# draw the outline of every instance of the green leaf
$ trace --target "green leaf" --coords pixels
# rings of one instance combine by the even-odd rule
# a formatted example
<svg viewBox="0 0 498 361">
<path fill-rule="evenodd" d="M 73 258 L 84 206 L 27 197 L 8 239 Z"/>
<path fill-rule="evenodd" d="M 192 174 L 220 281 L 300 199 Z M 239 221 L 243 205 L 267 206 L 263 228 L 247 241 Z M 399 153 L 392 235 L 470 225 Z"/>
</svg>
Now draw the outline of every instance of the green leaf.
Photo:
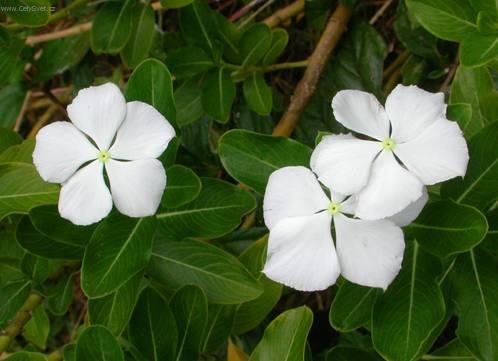
<svg viewBox="0 0 498 361">
<path fill-rule="evenodd" d="M 105 328 L 101 326 L 92 326 L 85 329 L 78 338 L 76 346 L 76 361 L 124 361 L 124 355 L 118 343 L 112 334 Z"/>
<path fill-rule="evenodd" d="M 179 207 L 193 201 L 200 193 L 202 185 L 199 177 L 189 168 L 179 165 L 174 165 L 167 169 L 167 185 L 161 202 L 164 207 Z"/>
<path fill-rule="evenodd" d="M 301 307 L 289 310 L 283 313 L 273 320 L 266 329 L 262 338 L 251 355 L 249 361 L 272 361 L 276 360 L 283 361 L 304 361 L 304 353 L 307 336 L 312 324 L 313 318 L 313 313 L 305 305 Z"/>
<path fill-rule="evenodd" d="M 20 144 L 11 146 L 2 153 L 0 155 L 0 163 L 26 163 L 32 166 L 33 162 L 32 155 L 35 145 L 35 139 L 27 139 Z"/>
<path fill-rule="evenodd" d="M 47 23 L 50 15 L 51 5 L 50 0 L 0 0 L 1 9 L 3 13 L 15 20 L 18 23 L 27 26 L 38 27 Z"/>
<path fill-rule="evenodd" d="M 183 206 L 172 209 L 168 208 L 162 209 L 157 213 L 158 229 L 161 238 L 170 240 L 179 241 L 187 237 L 213 238 L 222 236 L 232 231 L 240 224 L 241 218 L 255 208 L 255 201 L 251 194 L 231 184 L 217 179 L 207 178 L 201 178 L 202 188 L 198 197 L 191 202 Z"/>
<path fill-rule="evenodd" d="M 56 239 L 51 238 L 39 232 L 33 225 L 29 217 L 23 217 L 17 229 L 16 237 L 20 246 L 29 252 L 38 256 L 51 259 L 78 260 L 82 258 L 85 250 L 84 244 L 73 243 L 71 239 L 60 238 Z"/>
<path fill-rule="evenodd" d="M 379 356 L 372 352 L 367 351 L 362 349 L 349 346 L 336 346 L 330 350 L 327 354 L 326 361 L 351 361 L 355 360 L 362 361 L 380 361 L 382 360 Z"/>
<path fill-rule="evenodd" d="M 198 361 L 199 355 L 207 324 L 207 302 L 206 297 L 200 288 L 193 286 L 185 286 L 176 292 L 171 300 L 170 305 L 172 311 L 175 317 L 178 329 L 178 349 L 176 361 Z"/>
<path fill-rule="evenodd" d="M 83 261 L 81 279 L 81 286 L 86 295 L 91 298 L 97 298 L 110 294 L 146 267 L 151 255 L 152 241 L 155 230 L 155 219 L 152 217 L 136 219 L 116 214 L 110 216 L 97 227 L 86 249 Z"/>
<path fill-rule="evenodd" d="M 25 45 L 24 41 L 20 39 L 16 38 L 12 38 L 7 46 L 4 45 L 0 46 L 0 86 L 8 83 L 20 82 L 21 81 L 26 61 L 21 59 L 21 52 Z M 8 1 L 10 0 L 3 0 Z"/>
<path fill-rule="evenodd" d="M 122 334 L 129 322 L 137 300 L 140 289 L 140 285 L 143 278 L 142 273 L 139 273 L 125 283 L 113 293 L 107 296 L 88 300 L 88 316 L 91 325 L 100 325 L 104 326 L 117 337 Z"/>
<path fill-rule="evenodd" d="M 249 77 L 245 79 L 243 83 L 243 87 L 244 97 L 249 106 L 252 110 L 258 114 L 262 115 L 266 115 L 270 113 L 272 109 L 272 90 L 267 84 L 262 74 L 254 72 Z"/>
<path fill-rule="evenodd" d="M 142 354 L 148 361 L 174 360 L 176 355 L 177 347 L 178 333 L 175 319 L 168 304 L 156 291 L 151 288 L 147 288 L 141 294 L 130 323 L 129 333 L 131 342 Z"/>
<path fill-rule="evenodd" d="M 329 323 L 337 330 L 343 332 L 350 332 L 368 323 L 371 318 L 371 312 L 374 301 L 379 293 L 379 289 L 366 287 L 351 283 L 346 281 L 342 284 L 334 298 L 329 313 Z"/>
<path fill-rule="evenodd" d="M 173 95 L 173 88 L 172 79 L 168 69 L 163 63 L 155 59 L 147 59 L 137 67 L 129 78 L 125 94 L 127 101 L 133 101 L 138 100 L 150 104 L 166 117 L 170 122 L 175 123 L 176 117 L 176 110 L 175 101 Z"/>
<path fill-rule="evenodd" d="M 25 274 L 21 270 L 19 266 L 19 260 L 14 258 L 6 257 L 0 257 L 0 288 L 4 287 L 10 283 L 21 281 L 26 279 Z"/>
<path fill-rule="evenodd" d="M 498 176 L 498 148 L 493 145 L 498 136 L 498 123 L 496 122 L 483 129 L 471 138 L 468 144 L 470 158 L 466 174 L 463 179 L 453 179 L 449 181 L 442 186 L 441 193 L 444 197 L 450 197 L 458 203 L 462 203 L 470 205 L 482 210 L 486 208 L 498 199 L 498 188 L 495 183 Z"/>
<path fill-rule="evenodd" d="M 263 287 L 263 293 L 258 297 L 253 300 L 243 303 L 237 308 L 233 329 L 233 334 L 243 334 L 255 328 L 267 317 L 279 300 L 281 295 L 283 286 L 267 278 L 261 271 L 263 268 L 266 257 L 267 243 L 267 237 L 264 237 L 252 243 L 240 256 L 239 259 L 260 283 Z"/>
<path fill-rule="evenodd" d="M 219 153 L 221 161 L 224 167 L 230 175 L 240 182 L 245 184 L 262 194 L 264 193 L 269 176 L 274 171 L 284 166 L 303 165 L 308 166 L 311 153 L 310 148 L 287 137 L 276 137 L 265 135 L 243 130 L 232 130 L 225 133 L 219 141 Z"/>
<path fill-rule="evenodd" d="M 462 66 L 480 66 L 498 58 L 498 39 L 496 34 L 486 36 L 477 34 L 475 35 L 470 35 L 463 41 L 460 54 L 460 58 Z"/>
<path fill-rule="evenodd" d="M 160 0 L 162 6 L 166 8 L 178 8 L 183 7 L 190 4 L 194 0 Z"/>
<path fill-rule="evenodd" d="M 496 301 L 498 297 L 498 290 L 495 273 L 498 268 L 498 261 L 490 254 L 477 250 L 473 250 L 468 253 L 460 256 L 457 260 L 450 276 L 454 292 L 453 297 L 457 307 L 457 313 L 459 317 L 458 326 L 456 333 L 461 342 L 480 360 L 498 360 L 498 305 Z"/>
<path fill-rule="evenodd" d="M 372 339 L 375 350 L 386 359 L 400 361 L 415 361 L 428 350 L 434 340 L 434 332 L 445 318 L 446 310 L 442 292 L 436 280 L 441 272 L 441 266 L 438 259 L 422 250 L 414 240 L 407 249 L 400 274 L 389 287 L 386 292 L 378 297 L 373 309 L 372 318 Z"/>
<path fill-rule="evenodd" d="M 16 213 L 26 213 L 34 207 L 45 204 L 53 204 L 58 201 L 59 187 L 55 185 L 46 183 L 40 178 L 33 165 L 20 163 L 10 163 L 6 164 L 0 164 L 0 220 L 8 215 Z"/>
<path fill-rule="evenodd" d="M 122 3 L 105 3 L 99 10 L 94 18 L 91 33 L 91 46 L 93 51 L 98 54 L 103 53 L 115 54 L 122 50 L 128 41 L 131 34 L 132 15 L 132 11 L 134 4 L 134 0 L 127 0 Z"/>
<path fill-rule="evenodd" d="M 22 142 L 22 137 L 17 133 L 9 129 L 1 128 L 0 129 L 0 153 L 4 151 L 10 147 L 14 145 L 19 144 Z M 1 92 L 0 95 L 1 97 Z"/>
<path fill-rule="evenodd" d="M 438 37 L 446 40 L 455 41 L 460 41 L 468 34 L 477 31 L 476 18 L 478 15 L 468 0 L 447 1 L 445 0 L 406 0 L 407 5 L 409 10 L 426 29 Z"/>
<path fill-rule="evenodd" d="M 447 118 L 451 120 L 456 121 L 459 125 L 461 129 L 466 129 L 468 124 L 472 121 L 472 108 L 471 104 L 465 103 L 454 103 L 447 106 Z"/>
<path fill-rule="evenodd" d="M 470 206 L 457 204 L 451 201 L 439 201 L 427 205 L 415 221 L 408 226 L 410 230 L 417 241 L 425 250 L 439 257 L 443 258 L 448 257 L 454 254 L 465 252 L 473 248 L 481 242 L 487 234 L 488 226 L 485 216 L 475 208 Z"/>
<path fill-rule="evenodd" d="M 245 67 L 256 64 L 265 56 L 272 46 L 272 30 L 265 24 L 261 23 L 257 23 L 248 28 L 242 35 L 240 42 L 240 52 L 242 60 L 242 66 Z"/>
<path fill-rule="evenodd" d="M 215 12 L 215 15 L 217 27 L 216 28 L 218 37 L 224 47 L 223 52 L 223 57 L 227 60 L 234 63 L 239 64 L 241 63 L 239 45 L 242 34 L 238 27 L 234 23 L 229 21 L 223 14 Z"/>
<path fill-rule="evenodd" d="M 151 261 L 147 270 L 148 274 L 157 281 L 166 286 L 174 288 L 178 288 L 186 284 L 190 284 L 200 287 L 205 293 L 209 302 L 223 304 L 235 304 L 251 300 L 261 295 L 262 291 L 260 284 L 235 257 L 219 248 L 203 242 L 192 240 L 186 240 L 179 242 L 155 242 Z"/>
<path fill-rule="evenodd" d="M 61 316 L 65 314 L 68 310 L 72 302 L 74 293 L 74 285 L 73 278 L 74 274 L 67 274 L 58 281 L 52 290 L 47 300 L 47 307 L 49 311 L 53 314 L 57 316 Z"/>
<path fill-rule="evenodd" d="M 214 67 L 215 65 L 211 58 L 202 48 L 190 46 L 175 49 L 169 53 L 166 62 L 167 65 L 176 79 L 189 78 L 198 74 L 204 73 Z"/>
<path fill-rule="evenodd" d="M 237 305 L 226 305 L 210 304 L 208 307 L 208 318 L 207 325 L 201 349 L 205 353 L 216 353 L 227 341 L 232 331 L 234 323 L 235 312 Z"/>
<path fill-rule="evenodd" d="M 26 94 L 25 86 L 21 83 L 17 83 L 15 84 L 10 84 L 0 89 L 0 126 L 8 128 L 13 128 L 16 120 L 21 110 Z M 0 152 L 2 152 L 10 146 L 15 144 L 10 144 L 6 142 L 7 140 L 3 134 L 0 146 Z"/>
<path fill-rule="evenodd" d="M 175 89 L 174 96 L 177 110 L 177 114 L 176 118 L 178 126 L 182 127 L 200 119 L 204 113 L 201 98 L 200 80 L 197 77 L 184 81 L 180 86 Z"/>
<path fill-rule="evenodd" d="M 201 98 L 202 105 L 205 112 L 219 122 L 224 123 L 228 122 L 232 106 L 236 93 L 236 88 L 229 71 L 222 68 L 214 69 L 207 73 L 206 77 L 203 83 Z"/>
<path fill-rule="evenodd" d="M 442 347 L 433 352 L 429 355 L 435 359 L 433 360 L 458 361 L 477 361 L 477 359 L 473 357 L 471 353 L 459 339 L 457 337 Z"/>
<path fill-rule="evenodd" d="M 215 41 L 216 35 L 216 24 L 213 9 L 212 11 L 204 0 L 194 0 L 190 5 L 183 7 L 179 10 L 179 19 L 181 31 L 183 36 L 188 43 L 202 48 L 211 55 L 214 55 L 216 47 Z"/>
<path fill-rule="evenodd" d="M 21 351 L 22 352 L 17 352 L 11 355 L 4 360 L 6 361 L 47 361 L 47 359 L 45 355 L 40 353 Z"/>
<path fill-rule="evenodd" d="M 452 84 L 450 96 L 450 104 L 467 103 L 472 106 L 472 121 L 465 124 L 459 123 L 466 136 L 472 136 L 484 127 L 490 124 L 498 119 L 498 93 L 495 89 L 493 80 L 489 72 L 485 67 L 475 68 L 470 68 L 459 66 Z"/>
<path fill-rule="evenodd" d="M 74 343 L 70 343 L 72 344 L 66 344 L 63 349 L 63 357 L 64 361 L 76 361 L 76 344 Z"/>
<path fill-rule="evenodd" d="M 23 273 L 31 279 L 37 284 L 43 283 L 49 276 L 51 269 L 50 265 L 48 260 L 40 257 L 35 256 L 27 252 L 22 259 L 20 266 Z"/>
<path fill-rule="evenodd" d="M 21 307 L 27 299 L 31 289 L 31 281 L 21 280 L 14 282 L 10 283 L 0 288 L 0 328 L 3 328 L 7 323 L 16 313 Z"/>
<path fill-rule="evenodd" d="M 136 2 L 132 10 L 132 18 L 131 35 L 126 45 L 121 52 L 121 57 L 125 65 L 131 68 L 133 68 L 140 64 L 148 55 L 153 43 L 155 31 L 155 23 L 154 12 L 152 8 L 149 4 L 143 4 L 139 2 Z"/>
<path fill-rule="evenodd" d="M 262 63 L 264 65 L 268 65 L 273 64 L 284 51 L 289 39 L 289 36 L 286 30 L 281 28 L 279 28 L 272 31 L 272 41 L 271 46 L 264 57 Z"/>
<path fill-rule="evenodd" d="M 41 349 L 45 349 L 47 342 L 50 330 L 50 322 L 47 313 L 43 307 L 37 307 L 33 312 L 31 318 L 24 328 L 23 337 L 28 341 L 32 343 L 36 346 Z"/>
<path fill-rule="evenodd" d="M 36 76 L 36 80 L 41 81 L 45 81 L 57 74 L 61 74 L 70 68 L 78 64 L 83 58 L 89 49 L 90 43 L 90 39 L 88 33 L 80 34 L 51 41 L 45 45 L 41 56 L 36 62 L 36 66 L 39 72 Z"/>
</svg>

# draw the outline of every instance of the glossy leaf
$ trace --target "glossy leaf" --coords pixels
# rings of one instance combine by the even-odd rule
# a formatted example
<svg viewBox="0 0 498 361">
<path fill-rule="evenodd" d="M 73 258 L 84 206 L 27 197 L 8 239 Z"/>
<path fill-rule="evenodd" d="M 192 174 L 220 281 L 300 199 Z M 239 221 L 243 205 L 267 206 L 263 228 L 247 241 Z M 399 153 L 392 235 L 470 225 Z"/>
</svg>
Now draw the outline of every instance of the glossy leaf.
<svg viewBox="0 0 498 361">
<path fill-rule="evenodd" d="M 68 310 L 73 300 L 74 292 L 74 274 L 69 274 L 59 280 L 51 291 L 46 303 L 48 309 L 51 313 L 55 315 L 60 316 L 64 315 Z"/>
<path fill-rule="evenodd" d="M 269 50 L 272 44 L 272 33 L 270 29 L 266 24 L 259 23 L 253 25 L 244 32 L 240 41 L 240 55 L 243 60 L 241 66 L 246 67 L 258 63 L 266 54 Z"/>
<path fill-rule="evenodd" d="M 26 325 L 24 329 L 23 336 L 26 340 L 32 343 L 36 346 L 41 349 L 45 349 L 50 330 L 50 322 L 47 313 L 43 307 L 37 307 L 33 312 L 32 317 Z"/>
<path fill-rule="evenodd" d="M 349 346 L 337 346 L 328 352 L 327 355 L 326 361 L 351 361 L 355 360 L 368 361 L 379 361 L 383 360 L 379 356 L 372 352 L 369 352 L 363 349 Z"/>
<path fill-rule="evenodd" d="M 12 18 L 18 23 L 23 25 L 37 27 L 46 24 L 48 21 L 50 14 L 51 5 L 49 0 L 0 0 L 0 4 L 2 7 L 2 11 L 8 16 Z"/>
<path fill-rule="evenodd" d="M 255 205 L 254 198 L 247 192 L 230 184 L 220 180 L 208 178 L 201 178 L 202 185 L 202 189 L 199 195 L 191 202 L 180 207 L 171 209 L 169 208 L 159 210 L 157 214 L 158 226 L 158 231 L 162 239 L 179 241 L 187 237 L 193 237 L 210 238 L 219 237 L 232 231 L 239 225 L 242 217 L 254 209 Z"/>
<path fill-rule="evenodd" d="M 279 28 L 272 31 L 272 42 L 270 48 L 264 57 L 262 63 L 264 65 L 269 65 L 274 63 L 283 52 L 288 44 L 289 36 L 286 30 L 281 28 Z"/>
<path fill-rule="evenodd" d="M 130 340 L 146 359 L 150 361 L 174 360 L 176 355 L 177 347 L 178 333 L 175 319 L 168 304 L 156 291 L 151 288 L 147 288 L 141 294 L 131 320 L 129 330 Z"/>
<path fill-rule="evenodd" d="M 20 351 L 22 352 L 17 352 L 13 354 L 12 354 L 5 359 L 5 361 L 48 361 L 45 355 L 40 353 L 32 352 Z"/>
<path fill-rule="evenodd" d="M 178 349 L 175 361 L 198 361 L 206 328 L 208 316 L 207 303 L 206 297 L 200 288 L 193 286 L 185 286 L 176 293 L 171 300 L 170 305 L 172 312 L 175 317 L 178 330 Z"/>
<path fill-rule="evenodd" d="M 475 36 L 472 35 L 467 37 L 462 44 L 460 58 L 463 66 L 480 66 L 498 58 L 498 43 L 496 34 L 487 36 L 479 34 Z"/>
<path fill-rule="evenodd" d="M 144 59 L 146 59 L 152 46 L 154 35 L 154 27 L 155 25 L 154 12 L 150 5 L 136 2 L 132 10 L 132 18 L 131 35 L 127 43 L 121 52 L 121 57 L 125 65 L 131 68 L 138 66 Z"/>
<path fill-rule="evenodd" d="M 155 229 L 155 218 L 130 218 L 116 214 L 109 217 L 97 227 L 86 249 L 82 265 L 81 286 L 86 295 L 91 298 L 106 296 L 116 290 L 139 272 L 145 268 L 151 256 L 152 240 Z"/>
<path fill-rule="evenodd" d="M 85 329 L 79 337 L 76 346 L 76 361 L 124 361 L 124 355 L 118 343 L 112 334 L 105 328 L 101 326 L 92 326 Z"/>
<path fill-rule="evenodd" d="M 181 127 L 187 125 L 200 119 L 204 112 L 202 105 L 201 96 L 202 92 L 200 88 L 200 81 L 195 77 L 184 82 L 175 89 L 174 95 L 177 111 L 176 118 L 177 124 Z"/>
<path fill-rule="evenodd" d="M 299 165 L 303 165 L 308 166 L 311 153 L 311 149 L 306 146 L 288 138 L 280 137 L 274 137 L 242 130 L 232 130 L 225 133 L 220 140 L 219 147 L 220 158 L 224 167 L 232 177 L 245 184 L 262 194 L 264 193 L 269 176 L 274 171 L 284 166 Z"/>
<path fill-rule="evenodd" d="M 10 283 L 0 288 L 0 327 L 3 328 L 7 323 L 15 314 L 24 303 L 28 297 L 31 287 L 30 288 L 31 281 L 21 280 L 14 282 Z"/>
<path fill-rule="evenodd" d="M 216 247 L 203 242 L 191 240 L 185 240 L 181 242 L 156 242 L 154 246 L 153 255 L 147 271 L 150 276 L 162 284 L 169 287 L 178 288 L 186 284 L 196 285 L 202 289 L 211 303 L 234 304 L 254 299 L 262 293 L 261 285 L 234 256 Z"/>
<path fill-rule="evenodd" d="M 431 356 L 435 357 L 436 361 L 439 357 L 439 359 L 449 361 L 477 361 L 477 360 L 459 339 L 455 338 L 447 344 L 431 353 Z"/>
<path fill-rule="evenodd" d="M 166 8 L 179 8 L 190 4 L 194 0 L 161 0 L 161 5 L 165 7 Z"/>
<path fill-rule="evenodd" d="M 307 336 L 313 320 L 313 314 L 305 305 L 285 312 L 272 321 L 266 329 L 262 339 L 258 344 L 251 355 L 248 361 L 271 361 L 275 360 L 288 361 L 304 361 L 304 353 Z"/>
<path fill-rule="evenodd" d="M 188 78 L 207 71 L 215 66 L 212 59 L 202 48 L 190 46 L 176 49 L 170 53 L 168 55 L 166 62 L 169 68 L 176 79 Z"/>
<path fill-rule="evenodd" d="M 232 106 L 236 92 L 235 85 L 229 71 L 222 68 L 212 70 L 207 74 L 203 84 L 201 99 L 203 108 L 205 112 L 219 122 L 224 123 L 228 122 Z"/>
<path fill-rule="evenodd" d="M 210 304 L 208 307 L 208 319 L 203 342 L 201 348 L 203 352 L 212 353 L 216 353 L 226 342 L 232 332 L 236 308 L 236 305 L 224 305 Z"/>
<path fill-rule="evenodd" d="M 189 168 L 179 165 L 174 165 L 167 169 L 167 185 L 161 202 L 164 207 L 179 207 L 194 200 L 199 195 L 202 186 L 199 177 Z"/>
<path fill-rule="evenodd" d="M 265 80 L 263 75 L 259 73 L 254 73 L 244 80 L 243 86 L 244 96 L 246 101 L 251 109 L 258 114 L 262 115 L 266 115 L 270 113 L 272 108 L 272 93 L 271 89 L 267 84 Z"/>
<path fill-rule="evenodd" d="M 180 9 L 179 14 L 179 18 L 181 31 L 187 42 L 193 45 L 199 46 L 211 55 L 214 54 L 216 46 L 215 42 L 216 26 L 214 15 L 207 3 L 201 0 L 193 0 L 191 4 Z"/>
<path fill-rule="evenodd" d="M 17 133 L 9 129 L 4 128 L 0 128 L 0 153 L 4 151 L 10 147 L 14 145 L 19 144 L 22 142 L 22 137 Z M 1 97 L 1 92 L 0 95 Z"/>
<path fill-rule="evenodd" d="M 442 292 L 436 280 L 441 272 L 441 265 L 437 258 L 423 251 L 415 241 L 406 251 L 401 272 L 385 293 L 379 296 L 374 306 L 372 315 L 372 338 L 374 347 L 378 353 L 386 359 L 401 361 L 412 361 L 417 359 L 428 350 L 434 340 L 434 332 L 445 318 L 446 310 Z"/>
</svg>

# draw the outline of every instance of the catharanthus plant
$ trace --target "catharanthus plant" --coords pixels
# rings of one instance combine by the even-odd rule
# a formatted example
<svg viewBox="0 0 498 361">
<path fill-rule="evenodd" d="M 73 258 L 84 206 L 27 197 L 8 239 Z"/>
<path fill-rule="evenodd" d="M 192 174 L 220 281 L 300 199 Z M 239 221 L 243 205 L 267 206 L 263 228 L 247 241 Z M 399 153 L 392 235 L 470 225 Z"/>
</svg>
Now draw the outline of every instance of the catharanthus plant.
<svg viewBox="0 0 498 361">
<path fill-rule="evenodd" d="M 405 245 L 402 229 L 392 220 L 363 220 L 350 217 L 355 213 L 354 197 L 347 198 L 330 190 L 330 198 L 326 195 L 315 175 L 305 167 L 282 167 L 270 176 L 264 199 L 264 214 L 265 222 L 270 231 L 268 246 L 268 255 L 263 272 L 271 279 L 298 290 L 307 291 L 323 290 L 334 284 L 340 274 L 350 281 L 361 285 L 386 289 L 400 270 Z M 419 214 L 410 210 L 408 214 L 397 215 L 404 222 L 410 222 Z M 331 224 L 335 230 L 335 245 L 334 247 Z"/>
<path fill-rule="evenodd" d="M 166 175 L 162 163 L 157 159 L 165 150 L 169 142 L 175 135 L 175 130 L 158 111 L 146 103 L 135 101 L 127 103 L 118 87 L 111 83 L 80 90 L 77 96 L 67 109 L 68 115 L 72 122 L 55 122 L 41 129 L 37 136 L 33 159 L 35 165 L 42 178 L 47 181 L 62 184 L 58 206 L 61 216 L 78 225 L 87 225 L 97 222 L 108 215 L 114 204 L 120 212 L 131 217 L 143 217 L 152 215 L 156 212 L 166 185 Z M 104 170 L 109 180 L 110 190 L 106 184 Z"/>
<path fill-rule="evenodd" d="M 445 118 L 446 106 L 443 93 L 431 93 L 414 86 L 398 85 L 386 99 L 385 109 L 372 94 L 356 90 L 344 90 L 337 93 L 332 102 L 334 116 L 341 124 L 355 132 L 372 139 L 368 140 L 351 135 L 329 135 L 324 137 L 313 153 L 311 160 L 311 167 L 322 183 L 342 194 L 355 194 L 356 204 L 355 215 L 364 219 L 381 219 L 399 212 L 422 197 L 424 192 L 424 185 L 431 185 L 465 174 L 469 157 L 466 142 L 457 123 Z"/>
</svg>

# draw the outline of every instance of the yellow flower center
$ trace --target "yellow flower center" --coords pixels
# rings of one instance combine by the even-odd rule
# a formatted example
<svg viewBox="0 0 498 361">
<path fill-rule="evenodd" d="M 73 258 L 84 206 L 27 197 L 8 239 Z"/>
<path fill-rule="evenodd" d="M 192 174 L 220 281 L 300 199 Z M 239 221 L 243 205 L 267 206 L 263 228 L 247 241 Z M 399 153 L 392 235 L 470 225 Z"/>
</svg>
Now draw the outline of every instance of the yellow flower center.
<svg viewBox="0 0 498 361">
<path fill-rule="evenodd" d="M 334 215 L 340 212 L 341 211 L 341 207 L 340 203 L 331 202 L 328 207 L 327 210 L 330 214 Z"/>
<path fill-rule="evenodd" d="M 101 150 L 98 155 L 98 159 L 102 162 L 104 163 L 108 160 L 110 159 L 110 153 L 106 150 Z"/>
<path fill-rule="evenodd" d="M 386 138 L 382 143 L 383 148 L 384 150 L 388 150 L 392 151 L 396 146 L 396 144 L 394 140 L 390 138 Z"/>
</svg>

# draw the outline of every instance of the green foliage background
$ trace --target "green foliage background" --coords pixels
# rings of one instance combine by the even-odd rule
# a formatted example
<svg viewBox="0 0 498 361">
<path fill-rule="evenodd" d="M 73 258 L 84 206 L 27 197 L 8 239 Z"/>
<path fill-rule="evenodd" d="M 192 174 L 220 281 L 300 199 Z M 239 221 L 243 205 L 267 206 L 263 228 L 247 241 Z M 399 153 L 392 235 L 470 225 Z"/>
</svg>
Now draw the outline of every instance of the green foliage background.
<svg viewBox="0 0 498 361">
<path fill-rule="evenodd" d="M 0 319 L 0 359 L 12 361 L 189 361 L 193 360 L 264 361 L 335 361 L 498 360 L 498 146 L 498 13 L 496 0 L 450 0 L 346 1 L 353 14 L 291 138 L 270 135 L 289 103 L 294 90 L 331 14 L 338 5 L 335 0 L 296 0 L 298 10 L 275 27 L 267 18 L 290 3 L 285 0 L 253 2 L 241 13 L 248 0 L 89 1 L 85 0 L 0 0 Z M 363 89 L 383 100 L 397 83 L 416 84 L 430 91 L 446 92 L 449 118 L 458 122 L 469 144 L 470 162 L 466 176 L 429 189 L 430 201 L 418 219 L 404 229 L 407 247 L 401 272 L 386 292 L 340 281 L 324 292 L 301 293 L 283 287 L 260 274 L 266 255 L 267 231 L 262 220 L 262 198 L 270 172 L 287 165 L 308 165 L 312 147 L 323 132 L 341 132 L 329 104 L 340 89 Z M 114 212 L 97 225 L 78 227 L 59 217 L 57 209 L 59 186 L 43 182 L 31 162 L 35 134 L 45 123 L 68 119 L 64 109 L 80 88 L 111 81 L 122 87 L 127 101 L 140 100 L 155 106 L 176 128 L 178 136 L 160 159 L 167 169 L 168 184 L 157 216 L 134 220 Z"/>
</svg>

